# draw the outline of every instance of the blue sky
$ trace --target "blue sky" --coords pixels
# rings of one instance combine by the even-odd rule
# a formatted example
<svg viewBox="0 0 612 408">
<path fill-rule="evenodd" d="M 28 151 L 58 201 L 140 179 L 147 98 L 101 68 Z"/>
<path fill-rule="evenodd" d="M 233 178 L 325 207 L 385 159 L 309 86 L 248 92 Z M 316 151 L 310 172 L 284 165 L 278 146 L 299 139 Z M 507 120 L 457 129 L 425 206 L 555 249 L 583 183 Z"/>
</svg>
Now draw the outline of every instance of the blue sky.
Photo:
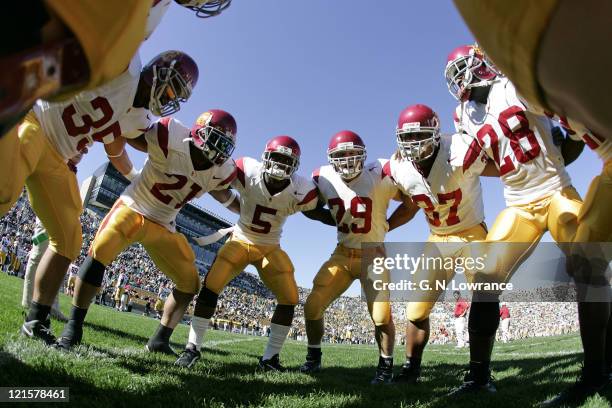
<svg viewBox="0 0 612 408">
<path fill-rule="evenodd" d="M 187 10 L 173 3 L 157 30 L 141 49 L 143 64 L 161 51 L 172 49 L 184 50 L 196 60 L 200 68 L 200 79 L 191 99 L 176 116 L 186 124 L 191 124 L 200 113 L 212 108 L 221 108 L 232 113 L 238 122 L 238 142 L 234 157 L 248 156 L 259 158 L 267 139 L 285 133 L 296 138 L 302 147 L 301 174 L 308 176 L 313 169 L 326 163 L 326 148 L 331 135 L 342 129 L 351 129 L 361 135 L 367 146 L 369 159 L 388 158 L 395 148 L 394 130 L 397 116 L 404 107 L 416 103 L 426 103 L 439 113 L 444 131 L 452 131 L 452 112 L 456 104 L 446 88 L 443 73 L 447 54 L 456 46 L 473 42 L 472 37 L 450 1 L 420 2 L 393 0 L 377 2 L 363 0 L 257 1 L 234 0 L 233 5 L 220 16 L 205 20 L 198 19 Z M 287 220 L 281 245 L 288 252 L 296 267 L 296 278 L 300 286 L 311 287 L 313 276 L 336 246 L 336 231 L 297 214 Z M 586 148 L 584 154 L 568 168 L 576 187 L 583 196 L 591 179 L 600 171 L 601 162 Z M 490 226 L 504 204 L 501 182 L 495 179 L 483 179 L 486 220 Z M 387 241 L 424 241 L 428 235 L 428 228 L 421 213 L 412 222 L 388 234 Z M 106 159 L 100 146 L 96 146 L 78 167 L 80 182 Z M 237 217 L 209 198 L 202 198 L 199 203 L 232 221 Z M 134 162 L 141 167 L 145 156 L 129 150 Z M 354 284 L 348 292 L 357 295 L 358 287 Z"/>
</svg>

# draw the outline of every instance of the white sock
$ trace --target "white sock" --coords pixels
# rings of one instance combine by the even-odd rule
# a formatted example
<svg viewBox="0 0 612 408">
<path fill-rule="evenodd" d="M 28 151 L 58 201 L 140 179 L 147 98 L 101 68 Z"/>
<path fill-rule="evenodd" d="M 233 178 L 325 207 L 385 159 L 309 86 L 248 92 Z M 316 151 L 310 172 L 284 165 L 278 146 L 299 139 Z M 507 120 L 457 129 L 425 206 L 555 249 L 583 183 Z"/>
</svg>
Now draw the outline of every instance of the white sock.
<svg viewBox="0 0 612 408">
<path fill-rule="evenodd" d="M 193 316 L 190 327 L 188 341 L 196 346 L 196 350 L 200 350 L 206 332 L 209 326 L 210 319 L 194 316 Z"/>
<path fill-rule="evenodd" d="M 286 339 L 290 329 L 290 326 L 286 326 L 273 323 L 271 323 L 270 328 L 270 334 L 269 338 L 268 343 L 263 356 L 263 360 L 267 360 L 279 353 Z"/>
</svg>

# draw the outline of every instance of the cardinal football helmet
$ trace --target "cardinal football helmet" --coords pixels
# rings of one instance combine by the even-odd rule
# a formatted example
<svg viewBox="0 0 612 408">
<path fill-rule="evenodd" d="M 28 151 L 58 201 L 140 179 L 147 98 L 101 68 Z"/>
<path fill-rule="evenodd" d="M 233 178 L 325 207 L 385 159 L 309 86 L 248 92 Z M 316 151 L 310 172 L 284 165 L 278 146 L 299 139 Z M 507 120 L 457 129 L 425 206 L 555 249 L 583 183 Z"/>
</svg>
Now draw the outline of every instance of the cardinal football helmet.
<svg viewBox="0 0 612 408">
<path fill-rule="evenodd" d="M 405 108 L 400 114 L 397 125 L 396 132 L 396 138 L 399 150 L 404 159 L 410 161 L 421 161 L 431 157 L 439 143 L 440 137 L 440 125 L 438 116 L 432 109 L 425 105 L 417 104 Z"/>
<path fill-rule="evenodd" d="M 187 101 L 196 85 L 199 74 L 198 66 L 190 56 L 180 51 L 166 51 L 153 58 L 142 70 L 141 77 L 151 88 L 149 104 L 149 109 L 155 116 L 167 116 L 175 113 L 180 110 L 180 103 Z"/>
<path fill-rule="evenodd" d="M 329 162 L 337 173 L 344 179 L 352 179 L 360 174 L 364 166 L 367 155 L 365 145 L 359 135 L 349 130 L 344 130 L 335 134 L 330 141 L 327 152 Z"/>
<path fill-rule="evenodd" d="M 445 76 L 449 92 L 459 101 L 463 101 L 468 100 L 471 88 L 490 85 L 500 74 L 493 64 L 486 57 L 481 49 L 475 45 L 466 45 L 454 49 L 448 56 L 445 71 Z"/>
<path fill-rule="evenodd" d="M 274 179 L 281 180 L 290 178 L 293 173 L 298 169 L 299 165 L 301 151 L 298 142 L 289 136 L 278 136 L 269 140 L 262 155 L 263 168 L 263 172 L 267 174 Z"/>
<path fill-rule="evenodd" d="M 205 156 L 213 163 L 217 165 L 223 164 L 232 154 L 234 150 L 236 142 L 237 125 L 235 120 L 231 114 L 225 111 L 216 109 L 212 109 L 201 114 L 197 119 L 191 130 L 191 140 L 196 147 L 202 150 Z"/>
</svg>

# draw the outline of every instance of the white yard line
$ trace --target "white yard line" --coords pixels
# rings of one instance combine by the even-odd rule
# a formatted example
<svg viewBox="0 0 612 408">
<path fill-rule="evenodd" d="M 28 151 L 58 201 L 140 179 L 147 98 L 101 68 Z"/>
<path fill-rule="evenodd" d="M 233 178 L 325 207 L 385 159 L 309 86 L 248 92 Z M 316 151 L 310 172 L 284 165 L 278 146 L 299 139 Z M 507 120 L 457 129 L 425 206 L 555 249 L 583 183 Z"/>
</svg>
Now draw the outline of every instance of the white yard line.
<svg viewBox="0 0 612 408">
<path fill-rule="evenodd" d="M 256 336 L 253 336 L 245 338 L 240 338 L 228 340 L 221 340 L 205 341 L 203 344 L 204 347 L 214 347 L 219 345 L 232 344 L 242 342 L 248 342 L 257 340 L 260 337 Z"/>
</svg>

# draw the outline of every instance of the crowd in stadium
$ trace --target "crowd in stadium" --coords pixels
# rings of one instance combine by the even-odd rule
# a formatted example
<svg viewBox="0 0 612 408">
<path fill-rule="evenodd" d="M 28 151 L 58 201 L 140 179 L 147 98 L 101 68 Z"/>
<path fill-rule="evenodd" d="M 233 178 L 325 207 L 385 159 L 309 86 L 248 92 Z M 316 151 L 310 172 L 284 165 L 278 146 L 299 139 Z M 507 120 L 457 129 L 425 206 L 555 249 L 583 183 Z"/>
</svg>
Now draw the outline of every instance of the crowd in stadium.
<svg viewBox="0 0 612 408">
<path fill-rule="evenodd" d="M 220 297 L 215 320 L 215 329 L 265 335 L 275 306 L 273 296 L 257 276 L 250 273 L 243 273 L 231 282 Z M 158 296 L 170 290 L 171 281 L 159 272 L 140 244 L 136 244 L 123 253 L 107 269 L 103 286 L 103 294 L 97 301 L 109 306 L 117 306 L 114 297 L 116 280 L 123 271 L 128 277 L 126 305 L 135 303 L 130 297 L 140 299 L 148 315 L 155 316 L 153 309 Z M 512 321 L 509 327 L 509 337 L 513 339 L 559 335 L 578 331 L 576 303 L 570 302 L 511 302 L 509 305 Z M 0 258 L 2 271 L 14 275 L 23 276 L 31 241 L 35 217 L 24 194 L 7 215 L 0 219 L 0 235 L 1 239 Z M 374 342 L 373 329 L 365 303 L 358 297 L 342 296 L 333 303 L 327 311 L 325 320 L 326 330 L 325 341 L 333 343 L 369 344 Z M 453 321 L 454 301 L 437 302 L 432 313 L 431 344 L 452 344 L 456 342 Z M 299 287 L 300 306 L 296 307 L 296 314 L 289 337 L 295 340 L 306 340 L 303 305 L 310 291 Z M 93 239 L 101 219 L 92 212 L 85 211 L 81 217 L 83 228 L 83 243 L 90 243 Z M 397 302 L 393 306 L 393 314 L 398 327 L 398 343 L 403 343 L 405 316 L 405 304 Z M 558 292 L 563 288 L 553 288 L 554 293 L 548 294 L 539 289 L 537 298 L 555 300 L 559 298 Z M 75 261 L 75 266 L 79 266 L 86 256 L 87 247 L 83 246 L 80 257 Z"/>
</svg>

